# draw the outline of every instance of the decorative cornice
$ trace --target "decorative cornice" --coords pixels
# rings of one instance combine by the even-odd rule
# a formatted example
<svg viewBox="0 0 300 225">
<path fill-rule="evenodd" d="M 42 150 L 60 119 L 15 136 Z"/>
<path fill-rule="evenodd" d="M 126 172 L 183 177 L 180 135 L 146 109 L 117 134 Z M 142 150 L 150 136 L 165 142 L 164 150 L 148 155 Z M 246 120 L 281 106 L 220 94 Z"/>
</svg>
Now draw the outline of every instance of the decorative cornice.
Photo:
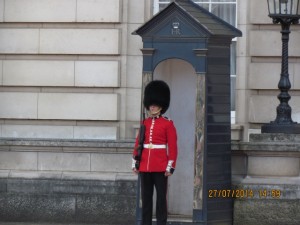
<svg viewBox="0 0 300 225">
<path fill-rule="evenodd" d="M 145 55 L 152 56 L 154 54 L 155 50 L 154 48 L 142 48 L 141 50 L 144 56 Z"/>
<path fill-rule="evenodd" d="M 193 50 L 197 57 L 198 55 L 198 57 L 201 56 L 206 56 L 207 54 L 208 49 L 193 49 Z"/>
</svg>

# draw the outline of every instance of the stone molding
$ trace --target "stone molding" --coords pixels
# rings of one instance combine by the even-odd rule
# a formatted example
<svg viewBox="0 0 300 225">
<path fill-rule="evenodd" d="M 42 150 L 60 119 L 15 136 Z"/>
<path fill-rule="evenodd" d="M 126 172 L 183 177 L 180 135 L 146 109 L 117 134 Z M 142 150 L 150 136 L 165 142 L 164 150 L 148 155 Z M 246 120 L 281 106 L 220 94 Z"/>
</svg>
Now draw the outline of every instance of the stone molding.
<svg viewBox="0 0 300 225">
<path fill-rule="evenodd" d="M 233 155 L 239 154 L 254 155 L 276 156 L 291 157 L 300 157 L 300 135 L 294 134 L 268 134 L 250 134 L 250 142 L 244 142 L 232 141 L 232 145 L 231 147 Z"/>
<path fill-rule="evenodd" d="M 65 147 L 83 148 L 100 148 L 105 149 L 110 148 L 114 149 L 119 150 L 123 149 L 131 152 L 134 146 L 134 140 L 129 139 L 127 140 L 97 140 L 75 139 L 18 139 L 14 138 L 12 139 L 4 138 L 0 138 L 0 150 L 8 150 L 14 147 L 22 147 L 20 146 L 26 147 L 26 146 L 43 148 L 44 147 L 59 147 L 62 149 Z M 81 151 L 86 152 L 86 149 Z"/>
</svg>

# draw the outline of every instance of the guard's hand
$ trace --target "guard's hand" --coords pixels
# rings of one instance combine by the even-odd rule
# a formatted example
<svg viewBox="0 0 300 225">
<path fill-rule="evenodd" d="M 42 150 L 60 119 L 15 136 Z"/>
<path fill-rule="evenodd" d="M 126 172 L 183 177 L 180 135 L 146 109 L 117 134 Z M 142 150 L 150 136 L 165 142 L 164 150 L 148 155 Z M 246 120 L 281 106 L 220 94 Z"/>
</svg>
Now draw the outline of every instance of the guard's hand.
<svg viewBox="0 0 300 225">
<path fill-rule="evenodd" d="M 168 177 L 172 175 L 173 174 L 169 172 L 165 172 L 165 176 Z"/>
<path fill-rule="evenodd" d="M 132 169 L 133 173 L 137 175 L 139 172 L 136 168 L 134 168 Z"/>
</svg>

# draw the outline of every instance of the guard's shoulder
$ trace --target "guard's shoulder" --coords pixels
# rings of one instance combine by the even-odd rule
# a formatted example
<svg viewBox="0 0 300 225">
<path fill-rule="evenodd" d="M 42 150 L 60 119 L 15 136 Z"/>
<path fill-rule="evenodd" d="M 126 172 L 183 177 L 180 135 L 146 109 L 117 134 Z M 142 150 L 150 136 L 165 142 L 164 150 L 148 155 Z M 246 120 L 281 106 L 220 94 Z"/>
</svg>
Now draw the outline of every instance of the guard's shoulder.
<svg viewBox="0 0 300 225">
<path fill-rule="evenodd" d="M 173 121 L 171 119 L 165 116 L 162 116 L 163 119 L 170 121 Z"/>
</svg>

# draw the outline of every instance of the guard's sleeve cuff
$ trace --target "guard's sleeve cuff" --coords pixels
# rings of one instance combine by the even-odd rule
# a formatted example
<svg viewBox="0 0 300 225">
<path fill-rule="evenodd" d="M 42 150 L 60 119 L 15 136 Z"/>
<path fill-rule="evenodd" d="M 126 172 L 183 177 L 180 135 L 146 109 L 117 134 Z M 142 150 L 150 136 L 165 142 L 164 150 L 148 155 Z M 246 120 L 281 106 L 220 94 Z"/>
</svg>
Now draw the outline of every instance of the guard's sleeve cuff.
<svg viewBox="0 0 300 225">
<path fill-rule="evenodd" d="M 168 163 L 166 170 L 168 172 L 172 174 L 174 173 L 175 169 L 173 166 L 174 161 L 173 160 L 169 160 Z"/>
<path fill-rule="evenodd" d="M 132 159 L 132 168 L 133 170 L 136 166 L 134 165 L 136 165 L 136 161 L 133 157 Z"/>
</svg>

